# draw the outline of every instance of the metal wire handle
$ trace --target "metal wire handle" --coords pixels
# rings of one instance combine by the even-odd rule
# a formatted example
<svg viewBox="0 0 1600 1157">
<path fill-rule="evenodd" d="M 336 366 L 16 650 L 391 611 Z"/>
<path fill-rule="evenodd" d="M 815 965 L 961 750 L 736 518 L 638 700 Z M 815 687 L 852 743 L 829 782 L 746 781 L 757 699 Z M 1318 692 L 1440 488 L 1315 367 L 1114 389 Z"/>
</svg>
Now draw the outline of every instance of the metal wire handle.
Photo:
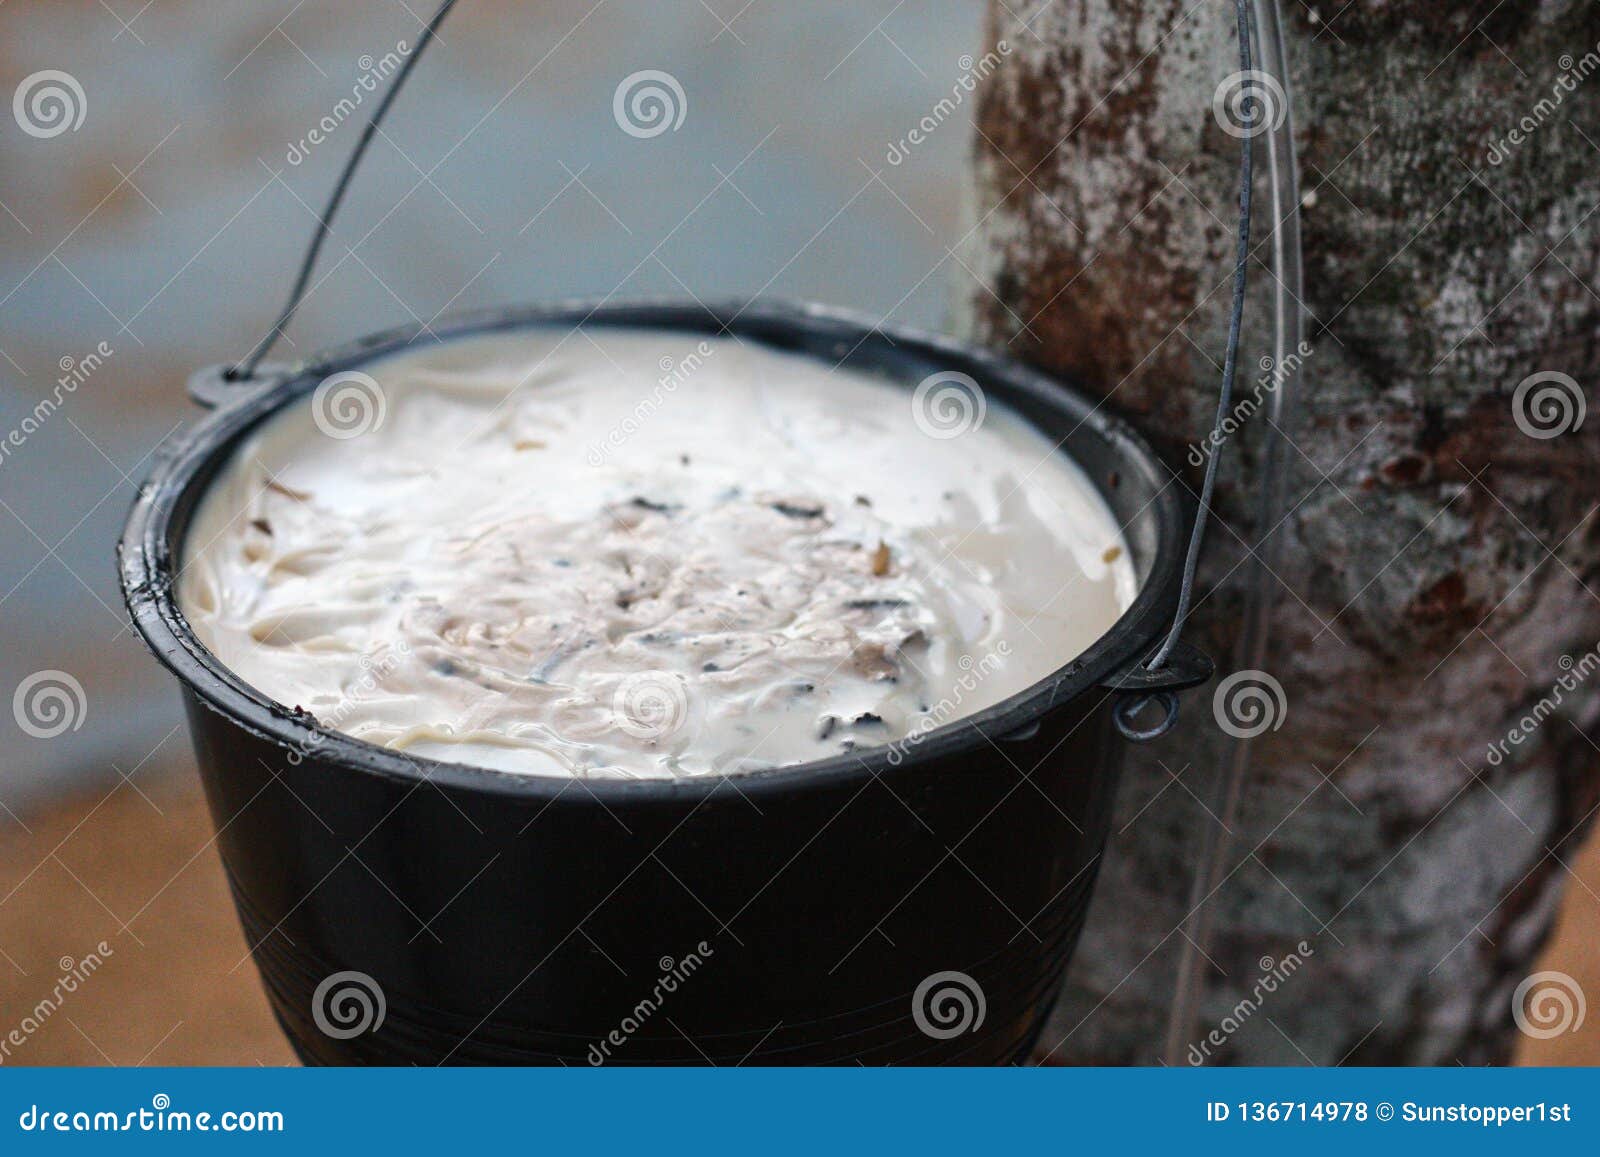
<svg viewBox="0 0 1600 1157">
<path fill-rule="evenodd" d="M 416 49 L 407 57 L 364 129 L 336 184 L 322 213 L 285 306 L 273 326 L 240 362 L 229 368 L 222 376 L 229 381 L 249 380 L 254 377 L 261 363 L 281 337 L 301 306 L 315 265 L 352 178 L 389 109 L 428 46 L 436 37 L 437 30 L 458 0 L 444 0 L 424 29 Z"/>
<path fill-rule="evenodd" d="M 1281 86 L 1283 105 L 1265 132 L 1273 222 L 1273 364 L 1281 372 L 1291 357 L 1303 354 L 1303 269 L 1299 213 L 1300 199 L 1294 139 L 1292 90 L 1279 0 L 1252 0 L 1260 70 Z M 1208 902 L 1229 874 L 1228 853 L 1238 837 L 1239 817 L 1255 739 L 1235 737 L 1226 745 L 1227 753 L 1211 790 L 1208 807 L 1221 823 L 1201 826 L 1196 870 L 1190 890 L 1165 1047 L 1166 1064 L 1184 1065 L 1188 1042 L 1197 1039 L 1214 932 L 1214 907 Z M 1234 664 L 1237 670 L 1259 669 L 1265 658 L 1270 629 L 1268 590 L 1283 550 L 1283 536 L 1274 534 L 1286 509 L 1286 432 L 1291 421 L 1289 382 L 1283 379 L 1268 399 L 1256 518 L 1261 538 L 1253 552 Z"/>
<path fill-rule="evenodd" d="M 1226 350 L 1216 418 L 1212 430 L 1211 445 L 1220 447 L 1219 435 L 1230 408 L 1240 342 L 1247 284 L 1253 189 L 1253 132 L 1242 132 L 1239 170 L 1238 227 Z M 1177 644 L 1192 608 L 1197 569 L 1206 531 L 1221 452 L 1214 450 L 1207 460 L 1195 522 L 1191 532 L 1173 623 L 1157 652 L 1146 665 L 1152 672 L 1164 666 Z M 1119 732 L 1130 741 L 1143 742 L 1162 736 L 1177 722 L 1178 698 L 1169 694 L 1165 696 L 1139 695 L 1122 698 L 1112 712 Z M 1251 35 L 1253 24 L 1250 0 L 1235 0 L 1241 74 L 1247 81 L 1253 74 Z M 1147 727 L 1140 727 L 1135 720 L 1150 702 L 1159 702 L 1164 710 L 1160 720 Z"/>
</svg>

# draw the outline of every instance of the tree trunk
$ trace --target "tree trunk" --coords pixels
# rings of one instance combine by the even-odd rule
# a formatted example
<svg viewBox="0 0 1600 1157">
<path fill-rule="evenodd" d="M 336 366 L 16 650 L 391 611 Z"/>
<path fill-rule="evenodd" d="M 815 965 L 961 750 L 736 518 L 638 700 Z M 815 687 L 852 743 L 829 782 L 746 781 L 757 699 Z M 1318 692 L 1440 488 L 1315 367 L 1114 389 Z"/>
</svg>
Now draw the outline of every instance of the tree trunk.
<svg viewBox="0 0 1600 1157">
<path fill-rule="evenodd" d="M 1309 354 L 1295 374 L 1283 564 L 1272 582 L 1268 672 L 1285 690 L 1281 725 L 1256 743 L 1223 885 L 1208 900 L 1214 934 L 1192 1063 L 1502 1063 L 1515 1040 L 1512 993 L 1528 977 L 1569 875 L 1565 862 L 1598 805 L 1600 589 L 1600 419 L 1575 425 L 1600 366 L 1600 6 L 1578 0 L 1508 0 L 1496 6 L 1413 0 L 1352 5 L 1285 5 L 1302 172 Z M 1176 0 L 995 0 L 990 33 L 1012 50 L 981 92 L 976 160 L 977 212 L 965 322 L 975 336 L 1079 380 L 1134 418 L 1197 489 L 1188 450 L 1212 425 L 1228 297 L 1238 145 L 1213 112 L 1214 91 L 1238 66 L 1229 6 Z M 1193 871 L 1228 738 L 1217 723 L 1213 688 L 1190 695 L 1175 733 L 1131 752 L 1092 917 L 1040 1052 L 1056 1062 L 1153 1063 L 1161 1057 Z M 1239 625 L 1264 423 L 1258 412 L 1228 444 L 1191 638 L 1227 664 Z M 1240 391 L 1252 396 L 1268 341 L 1269 214 L 1258 213 Z M 1551 1014 L 1524 991 L 1523 1018 Z"/>
</svg>

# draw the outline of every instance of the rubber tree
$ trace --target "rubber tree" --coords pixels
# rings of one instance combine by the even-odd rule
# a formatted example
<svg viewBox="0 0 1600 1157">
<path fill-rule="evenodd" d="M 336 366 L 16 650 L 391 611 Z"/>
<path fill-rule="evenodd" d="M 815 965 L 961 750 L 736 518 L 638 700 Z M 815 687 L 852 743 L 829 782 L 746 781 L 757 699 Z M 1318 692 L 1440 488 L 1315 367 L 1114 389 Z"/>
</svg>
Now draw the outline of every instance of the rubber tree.
<svg viewBox="0 0 1600 1157">
<path fill-rule="evenodd" d="M 1207 827 L 1229 821 L 1221 886 L 1200 899 L 1210 925 L 1196 1025 L 1164 1050 L 1171 1063 L 1487 1063 L 1507 1060 L 1518 1025 L 1560 1032 L 1578 994 L 1531 973 L 1600 793 L 1596 690 L 1600 688 L 1600 420 L 1583 421 L 1600 362 L 1600 5 L 1581 0 L 1377 0 L 1364 4 L 1284 5 L 1303 193 L 1307 351 L 1292 366 L 1266 367 L 1271 220 L 1258 216 L 1239 397 L 1261 402 L 1287 383 L 1287 509 L 1274 526 L 1256 525 L 1254 501 L 1269 426 L 1265 405 L 1234 414 L 1190 638 L 1230 667 L 1255 549 L 1281 535 L 1269 586 L 1271 643 L 1251 702 L 1192 695 L 1171 735 L 1130 752 L 1092 916 L 1039 1054 L 1055 1062 L 1152 1063 L 1162 1060 L 1178 967 L 1196 954 L 1190 885 Z M 1194 488 L 1216 404 L 1234 234 L 1239 136 L 1228 128 L 1227 78 L 1238 70 L 1231 4 L 1218 0 L 994 0 L 988 34 L 1010 50 L 980 91 L 964 326 L 977 337 L 1075 379 L 1137 422 Z M 1231 709 L 1233 730 L 1259 730 L 1237 815 L 1218 812 L 1216 779 L 1235 738 L 1220 725 Z"/>
</svg>

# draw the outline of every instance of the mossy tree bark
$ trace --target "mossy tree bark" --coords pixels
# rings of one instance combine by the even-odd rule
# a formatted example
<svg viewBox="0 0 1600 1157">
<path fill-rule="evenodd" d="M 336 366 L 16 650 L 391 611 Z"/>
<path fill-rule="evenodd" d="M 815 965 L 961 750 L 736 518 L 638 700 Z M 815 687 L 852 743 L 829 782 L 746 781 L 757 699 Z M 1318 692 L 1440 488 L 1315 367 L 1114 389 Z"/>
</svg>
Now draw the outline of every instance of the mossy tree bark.
<svg viewBox="0 0 1600 1157">
<path fill-rule="evenodd" d="M 1285 5 L 1303 179 L 1309 357 L 1291 380 L 1299 414 L 1289 425 L 1289 514 L 1271 533 L 1287 537 L 1272 592 L 1272 643 L 1266 668 L 1285 690 L 1283 725 L 1259 738 L 1223 886 L 1208 900 L 1214 926 L 1198 1050 L 1218 1062 L 1500 1063 L 1514 1044 L 1512 993 L 1529 974 L 1570 874 L 1565 863 L 1599 802 L 1600 419 L 1573 426 L 1600 374 L 1600 6 L 1583 0 L 1509 0 L 1497 5 L 1415 0 L 1355 5 Z M 1181 465 L 1215 408 L 1233 231 L 1237 146 L 1212 113 L 1215 89 L 1237 66 L 1230 5 L 1172 0 L 996 0 L 990 29 L 1012 52 L 980 93 L 972 267 L 981 283 L 963 306 L 972 333 L 1081 381 L 1132 417 Z M 1209 692 L 1191 696 L 1175 734 L 1131 753 L 1094 911 L 1042 1049 L 1054 1061 L 1154 1063 L 1160 1056 L 1200 835 L 1226 743 Z M 1191 638 L 1225 661 L 1238 631 L 1264 424 L 1258 412 L 1229 445 Z M 1250 397 L 1267 338 L 1270 248 L 1260 213 L 1241 388 Z M 1258 982 L 1304 940 L 1311 951 L 1296 974 L 1263 993 Z"/>
</svg>

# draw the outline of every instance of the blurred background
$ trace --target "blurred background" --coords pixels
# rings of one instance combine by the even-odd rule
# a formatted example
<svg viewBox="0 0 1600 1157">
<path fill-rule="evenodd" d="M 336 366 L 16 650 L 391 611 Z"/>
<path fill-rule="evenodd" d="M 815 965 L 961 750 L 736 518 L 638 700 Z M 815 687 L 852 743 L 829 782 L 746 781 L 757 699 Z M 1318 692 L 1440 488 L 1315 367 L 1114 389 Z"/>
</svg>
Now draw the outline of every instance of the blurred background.
<svg viewBox="0 0 1600 1157">
<path fill-rule="evenodd" d="M 286 1063 L 292 1058 L 271 1020 L 228 902 L 180 718 L 177 688 L 129 633 L 111 555 L 131 497 L 158 445 L 195 416 L 182 387 L 193 368 L 242 355 L 274 317 L 324 198 L 394 65 L 416 42 L 431 0 L 13 0 L 0 6 L 0 432 L 0 695 L 47 685 L 61 690 L 60 717 L 0 715 L 0 1037 L 91 953 L 105 960 L 97 974 L 3 1058 L 8 1063 Z M 336 223 L 310 296 L 278 357 L 299 356 L 374 330 L 474 307 L 575 295 L 771 295 L 829 300 L 912 325 L 939 328 L 953 295 L 983 291 L 961 258 L 970 104 L 907 148 L 907 137 L 982 56 L 982 0 L 558 0 L 537 4 L 464 0 L 391 115 Z M 1591 847 L 1549 961 L 1600 992 L 1600 865 Z M 669 73 L 683 89 L 682 124 L 653 136 L 627 132 L 612 111 L 618 85 L 643 69 Z M 1600 1013 L 1578 1032 L 1524 1047 L 1533 1063 L 1600 1063 Z"/>
</svg>

